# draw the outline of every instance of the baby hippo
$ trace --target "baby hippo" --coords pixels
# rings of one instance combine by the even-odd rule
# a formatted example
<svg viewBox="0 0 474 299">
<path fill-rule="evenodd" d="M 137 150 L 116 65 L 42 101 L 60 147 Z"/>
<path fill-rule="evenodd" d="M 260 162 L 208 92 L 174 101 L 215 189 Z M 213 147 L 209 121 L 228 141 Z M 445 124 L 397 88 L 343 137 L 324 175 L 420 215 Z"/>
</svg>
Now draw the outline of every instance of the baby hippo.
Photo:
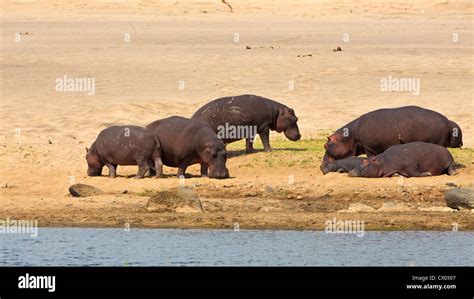
<svg viewBox="0 0 474 299">
<path fill-rule="evenodd" d="M 112 126 L 101 131 L 96 140 L 87 151 L 86 159 L 88 164 L 87 174 L 90 176 L 100 176 L 104 165 L 108 167 L 110 177 L 116 177 L 116 169 L 117 165 L 138 165 L 139 169 L 135 178 L 142 178 L 149 169 L 150 175 L 154 175 L 156 169 L 156 177 L 160 177 L 162 173 L 161 146 L 157 135 L 153 131 L 138 126 L 128 125 L 126 126 Z"/>
<path fill-rule="evenodd" d="M 405 177 L 413 177 L 432 176 L 445 174 L 454 175 L 455 171 L 453 158 L 449 151 L 444 147 L 436 144 L 421 142 L 414 142 L 410 143 L 391 146 L 381 154 L 364 159 L 362 164 L 349 172 L 349 176 L 354 177 L 366 177 L 370 178 L 383 177 L 389 177 L 395 174 L 401 175 Z"/>
<path fill-rule="evenodd" d="M 362 164 L 364 159 L 368 159 L 367 158 L 357 157 L 351 157 L 343 159 L 334 161 L 329 164 L 323 166 L 322 169 L 323 174 L 326 174 L 330 172 L 346 173 L 351 171 L 353 169 Z"/>
</svg>

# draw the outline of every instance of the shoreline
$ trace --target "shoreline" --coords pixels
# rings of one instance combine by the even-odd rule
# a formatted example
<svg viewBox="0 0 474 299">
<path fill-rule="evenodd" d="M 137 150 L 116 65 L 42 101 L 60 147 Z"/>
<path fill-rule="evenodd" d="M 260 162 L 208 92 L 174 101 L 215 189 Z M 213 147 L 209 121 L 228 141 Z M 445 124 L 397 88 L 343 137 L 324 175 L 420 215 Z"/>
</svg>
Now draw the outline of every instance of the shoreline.
<svg viewBox="0 0 474 299">
<path fill-rule="evenodd" d="M 294 143 L 280 139 L 271 139 L 275 149 L 272 153 L 263 153 L 260 143 L 256 145 L 257 152 L 249 155 L 241 153 L 242 141 L 230 145 L 228 165 L 232 177 L 224 180 L 217 180 L 197 177 L 199 165 L 190 166 L 187 173 L 192 176 L 181 181 L 175 177 L 175 168 L 164 167 L 165 178 L 146 178 L 138 180 L 130 177 L 136 172 L 136 167 L 121 167 L 117 178 L 86 176 L 80 166 L 73 174 L 56 177 L 54 167 L 45 176 L 50 178 L 48 184 L 55 189 L 46 189 L 42 177 L 28 176 L 4 184 L 0 191 L 3 203 L 0 218 L 38 220 L 39 227 L 86 227 L 206 229 L 235 229 L 292 230 L 324 230 L 326 221 L 339 220 L 364 221 L 364 229 L 380 231 L 408 230 L 423 231 L 452 231 L 455 225 L 459 231 L 474 231 L 474 213 L 468 210 L 457 211 L 447 207 L 443 196 L 446 191 L 456 187 L 472 187 L 473 160 L 474 150 L 467 148 L 461 150 L 449 149 L 457 162 L 465 166 L 454 176 L 443 175 L 434 177 L 412 178 L 393 177 L 373 179 L 348 177 L 347 174 L 331 173 L 324 175 L 319 171 L 314 171 L 322 157 L 322 139 L 304 140 Z M 73 197 L 68 192 L 71 176 L 75 182 L 101 189 L 99 194 L 85 197 Z"/>
<path fill-rule="evenodd" d="M 357 232 L 353 232 L 349 233 L 345 232 L 337 233 L 327 233 L 324 229 L 304 228 L 299 229 L 289 228 L 274 228 L 270 227 L 262 228 L 241 228 L 237 231 L 230 227 L 229 228 L 215 227 L 216 228 L 208 227 L 149 227 L 146 226 L 142 227 L 131 227 L 129 231 L 136 230 L 180 230 L 187 231 L 185 230 L 200 231 L 230 231 L 234 232 L 249 231 L 249 232 L 256 231 L 281 232 L 293 231 L 296 232 L 301 232 L 305 231 L 326 233 L 333 235 L 357 235 Z M 431 232 L 442 233 L 453 232 L 474 233 L 474 228 L 470 229 L 454 231 L 448 229 L 444 230 L 436 228 L 419 230 L 415 229 L 387 229 L 381 228 L 379 229 L 375 228 L 373 229 L 364 230 L 364 234 L 375 232 L 379 233 L 384 232 Z M 60 228 L 75 229 L 73 228 L 82 229 L 80 228 L 89 229 L 119 229 L 124 230 L 124 226 L 111 226 L 103 225 L 105 226 L 91 224 L 86 226 L 80 226 L 68 225 L 62 222 L 62 224 L 47 226 L 38 225 L 38 229 L 49 228 L 53 229 Z M 19 233 L 5 233 L 4 235 L 14 234 L 18 235 Z M 28 235 L 28 233 L 20 233 L 24 235 Z"/>
</svg>

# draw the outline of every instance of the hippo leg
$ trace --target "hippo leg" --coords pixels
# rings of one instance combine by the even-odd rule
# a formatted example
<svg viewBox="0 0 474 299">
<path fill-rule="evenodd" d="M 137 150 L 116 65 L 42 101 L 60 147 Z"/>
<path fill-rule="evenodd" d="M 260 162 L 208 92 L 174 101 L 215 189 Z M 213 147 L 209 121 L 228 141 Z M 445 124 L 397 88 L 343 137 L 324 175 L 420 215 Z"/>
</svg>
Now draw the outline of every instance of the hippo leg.
<svg viewBox="0 0 474 299">
<path fill-rule="evenodd" d="M 141 163 L 140 165 L 139 163 L 139 168 L 138 172 L 135 177 L 137 179 L 139 179 L 143 178 L 147 171 L 148 171 L 149 167 L 147 163 Z"/>
<path fill-rule="evenodd" d="M 265 151 L 267 152 L 271 152 L 272 150 L 271 145 L 270 147 L 269 136 L 269 128 L 265 128 L 262 132 L 259 133 L 260 138 L 262 141 L 264 148 Z"/>
<path fill-rule="evenodd" d="M 109 177 L 111 178 L 115 178 L 116 176 L 116 169 L 117 165 L 115 164 L 106 163 L 107 168 L 108 166 L 109 172 Z"/>
<path fill-rule="evenodd" d="M 154 161 L 154 165 L 156 172 L 156 177 L 158 178 L 162 177 L 163 173 L 163 165 L 161 157 L 156 157 Z M 152 170 L 152 168 L 151 167 L 150 170 L 150 174 Z"/>
<path fill-rule="evenodd" d="M 178 169 L 177 176 L 179 179 L 181 176 L 185 177 L 186 171 L 188 165 L 187 164 L 185 165 L 180 165 Z"/>
<path fill-rule="evenodd" d="M 377 152 L 368 147 L 365 146 L 364 149 L 364 151 L 368 157 L 376 156 L 377 154 Z"/>
<path fill-rule="evenodd" d="M 431 176 L 433 175 L 429 172 L 423 172 L 423 173 L 418 170 L 419 169 L 413 168 L 407 168 L 406 171 L 409 177 L 422 177 Z"/>
<path fill-rule="evenodd" d="M 400 172 L 396 170 L 389 172 L 383 175 L 383 177 L 394 177 L 392 176 L 398 177 L 402 176 L 404 177 L 408 177 L 412 176 L 407 173 L 409 172 Z"/>
<path fill-rule="evenodd" d="M 148 161 L 149 169 L 149 171 L 148 169 L 150 177 L 156 176 L 156 170 L 154 164 L 155 163 L 151 160 Z"/>
<path fill-rule="evenodd" d="M 246 141 L 246 151 L 247 153 L 251 153 L 254 152 L 253 143 L 251 139 L 249 138 L 247 138 Z"/>
<path fill-rule="evenodd" d="M 201 170 L 200 170 L 202 178 L 203 177 L 207 177 L 208 175 L 208 166 L 209 168 L 208 164 L 204 163 L 199 164 L 201 165 Z"/>
</svg>

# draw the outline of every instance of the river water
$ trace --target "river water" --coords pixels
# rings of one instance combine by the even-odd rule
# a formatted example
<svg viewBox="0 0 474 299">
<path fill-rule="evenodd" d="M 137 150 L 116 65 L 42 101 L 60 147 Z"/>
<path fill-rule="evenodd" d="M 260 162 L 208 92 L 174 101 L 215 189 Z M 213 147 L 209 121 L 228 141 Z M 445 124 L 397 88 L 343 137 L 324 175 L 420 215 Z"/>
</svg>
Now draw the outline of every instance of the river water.
<svg viewBox="0 0 474 299">
<path fill-rule="evenodd" d="M 39 228 L 37 238 L 24 234 L 0 234 L 0 266 L 166 266 L 462 266 L 474 266 L 474 232 L 367 232 L 361 237 L 351 234 L 330 234 L 320 231 L 231 230 L 169 229 L 133 229 L 129 230 L 110 228 Z"/>
</svg>

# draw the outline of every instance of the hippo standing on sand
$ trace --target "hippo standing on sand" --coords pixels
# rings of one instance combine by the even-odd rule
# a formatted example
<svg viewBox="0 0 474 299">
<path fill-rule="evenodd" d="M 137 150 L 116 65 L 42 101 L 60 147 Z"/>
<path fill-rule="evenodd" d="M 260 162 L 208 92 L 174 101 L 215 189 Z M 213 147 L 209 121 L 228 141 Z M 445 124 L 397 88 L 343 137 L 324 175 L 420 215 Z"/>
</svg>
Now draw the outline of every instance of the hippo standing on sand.
<svg viewBox="0 0 474 299">
<path fill-rule="evenodd" d="M 363 115 L 339 129 L 329 137 L 327 142 L 324 146 L 326 150 L 321 167 L 321 169 L 335 160 L 363 154 L 370 156 L 376 155 L 382 153 L 388 148 L 393 145 L 419 141 L 427 142 L 437 144 L 446 147 L 460 147 L 463 145 L 462 140 L 462 133 L 460 128 L 456 123 L 449 120 L 444 116 L 437 112 L 415 106 L 407 106 L 398 108 L 376 110 Z"/>
<path fill-rule="evenodd" d="M 153 122 L 147 125 L 147 128 L 155 132 L 160 138 L 162 149 L 162 162 L 167 166 L 179 168 L 177 176 L 185 176 L 186 168 L 191 164 L 201 163 L 201 176 L 207 176 L 209 171 L 209 177 L 221 179 L 229 177 L 229 173 L 226 167 L 227 153 L 224 143 L 219 139 L 214 131 L 206 123 L 177 116 L 167 118 Z"/>
<path fill-rule="evenodd" d="M 283 132 L 287 138 L 293 141 L 298 141 L 301 137 L 297 123 L 298 119 L 295 114 L 293 109 L 275 101 L 254 95 L 241 95 L 216 99 L 203 106 L 194 113 L 192 119 L 203 121 L 209 124 L 219 137 L 227 144 L 242 139 L 246 139 L 246 152 L 253 152 L 253 140 L 256 134 L 260 135 L 265 151 L 272 151 L 269 140 L 270 129 L 279 133 Z"/>
<path fill-rule="evenodd" d="M 436 144 L 421 142 L 410 143 L 392 146 L 381 154 L 364 159 L 360 165 L 349 172 L 349 176 L 354 177 L 365 177 L 369 178 L 384 177 L 389 177 L 397 173 L 398 174 L 407 177 L 414 177 L 433 176 L 445 174 L 455 175 L 455 167 L 453 158 L 449 151 L 444 147 Z"/>
<path fill-rule="evenodd" d="M 156 168 L 156 177 L 162 176 L 162 167 L 160 142 L 157 136 L 152 131 L 137 126 L 129 125 L 127 126 L 112 126 L 101 131 L 96 140 L 87 151 L 86 158 L 88 165 L 87 175 L 92 176 L 100 176 L 104 165 L 108 167 L 110 177 L 116 177 L 116 169 L 117 165 L 139 165 L 139 170 L 135 178 L 142 178 L 149 169 L 151 175 L 154 175 Z"/>
</svg>

